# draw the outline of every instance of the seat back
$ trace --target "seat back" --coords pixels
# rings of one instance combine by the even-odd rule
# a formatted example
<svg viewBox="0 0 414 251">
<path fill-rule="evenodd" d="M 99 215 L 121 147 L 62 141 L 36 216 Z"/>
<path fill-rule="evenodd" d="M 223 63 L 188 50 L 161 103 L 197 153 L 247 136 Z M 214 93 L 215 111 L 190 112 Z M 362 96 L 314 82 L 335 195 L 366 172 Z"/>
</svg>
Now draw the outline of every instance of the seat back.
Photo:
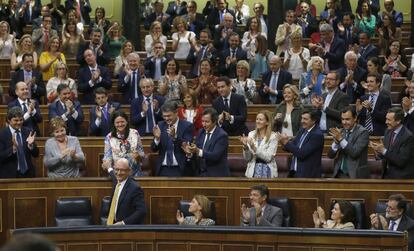
<svg viewBox="0 0 414 251">
<path fill-rule="evenodd" d="M 361 201 L 358 201 L 348 200 L 352 205 L 354 209 L 354 211 L 355 221 L 353 222 L 356 229 L 366 229 L 367 227 L 367 220 L 365 208 L 365 202 Z M 336 201 L 334 200 L 331 205 L 331 207 L 330 209 L 332 210 Z"/>
<path fill-rule="evenodd" d="M 285 197 L 272 197 L 274 198 L 269 198 L 267 202 L 271 205 L 274 206 L 281 208 L 283 213 L 283 218 L 282 227 L 292 227 L 292 207 L 290 199 Z"/>
<path fill-rule="evenodd" d="M 106 197 L 102 198 L 101 204 L 100 217 L 100 224 L 102 225 L 106 225 L 108 215 L 110 210 L 111 200 L 110 196 L 104 196 Z"/>
<path fill-rule="evenodd" d="M 78 226 L 91 225 L 93 224 L 92 219 L 92 211 L 91 202 L 90 198 L 63 198 L 56 200 L 55 212 L 55 216 L 56 226 L 60 227 L 71 226 Z"/>
<path fill-rule="evenodd" d="M 379 214 L 384 214 L 386 213 L 386 209 L 387 205 L 385 201 L 378 201 L 375 208 L 375 212 Z M 406 206 L 406 210 L 405 215 L 411 218 L 412 218 L 412 207 L 411 203 L 408 202 Z"/>
<path fill-rule="evenodd" d="M 181 200 L 179 201 L 178 210 L 180 210 L 182 212 L 184 217 L 193 216 L 193 214 L 189 212 L 190 202 L 192 201 L 188 200 Z M 214 201 L 211 201 L 211 206 L 210 210 L 211 214 L 209 218 L 215 221 L 216 221 L 216 216 L 215 205 Z"/>
</svg>

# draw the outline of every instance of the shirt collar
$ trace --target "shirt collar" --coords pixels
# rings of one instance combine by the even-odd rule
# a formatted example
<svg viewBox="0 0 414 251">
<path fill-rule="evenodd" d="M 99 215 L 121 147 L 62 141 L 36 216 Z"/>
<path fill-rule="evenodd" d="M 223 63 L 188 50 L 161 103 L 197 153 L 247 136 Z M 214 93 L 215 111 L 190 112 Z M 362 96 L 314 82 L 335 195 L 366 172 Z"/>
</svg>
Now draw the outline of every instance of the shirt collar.
<svg viewBox="0 0 414 251">
<path fill-rule="evenodd" d="M 280 73 L 280 67 L 276 72 L 272 72 L 272 75 L 279 75 Z"/>
<path fill-rule="evenodd" d="M 230 91 L 229 95 L 225 97 L 222 97 L 223 99 L 224 102 L 224 99 L 228 99 L 229 102 L 231 97 L 232 92 Z"/>
<path fill-rule="evenodd" d="M 311 128 L 307 130 L 308 133 L 311 132 L 316 125 L 316 122 Z"/>
<path fill-rule="evenodd" d="M 400 130 L 401 132 L 402 126 L 401 124 L 399 127 L 394 130 L 395 135 L 399 134 Z"/>
<path fill-rule="evenodd" d="M 16 129 L 12 128 L 9 124 L 9 129 L 10 129 L 12 136 L 16 131 Z M 21 132 L 21 129 L 20 130 Z"/>
<path fill-rule="evenodd" d="M 214 132 L 217 126 L 215 126 L 212 130 L 208 132 L 209 131 L 206 131 L 206 135 L 208 133 L 210 133 L 211 136 Z"/>
<path fill-rule="evenodd" d="M 91 72 L 92 71 L 94 70 L 95 72 L 98 68 L 98 66 L 96 63 L 95 67 L 88 66 Z"/>
<path fill-rule="evenodd" d="M 17 98 L 18 101 L 20 105 L 23 105 L 23 103 L 27 103 L 27 100 L 23 100 L 19 98 Z"/>
</svg>

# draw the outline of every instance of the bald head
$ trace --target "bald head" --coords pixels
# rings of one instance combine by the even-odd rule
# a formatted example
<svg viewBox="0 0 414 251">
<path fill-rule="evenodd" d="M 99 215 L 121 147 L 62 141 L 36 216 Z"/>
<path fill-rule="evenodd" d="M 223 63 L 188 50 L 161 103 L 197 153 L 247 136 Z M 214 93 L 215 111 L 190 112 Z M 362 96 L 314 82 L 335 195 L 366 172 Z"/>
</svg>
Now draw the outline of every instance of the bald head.
<svg viewBox="0 0 414 251">
<path fill-rule="evenodd" d="M 270 68 L 272 72 L 276 72 L 280 69 L 282 62 L 280 57 L 278 56 L 272 56 L 270 60 L 269 61 Z"/>
<path fill-rule="evenodd" d="M 119 183 L 120 182 L 121 182 L 127 179 L 127 178 L 130 174 L 132 169 L 131 168 L 129 164 L 129 161 L 125 158 L 121 158 L 117 160 L 116 159 L 114 166 L 115 175 Z"/>
</svg>

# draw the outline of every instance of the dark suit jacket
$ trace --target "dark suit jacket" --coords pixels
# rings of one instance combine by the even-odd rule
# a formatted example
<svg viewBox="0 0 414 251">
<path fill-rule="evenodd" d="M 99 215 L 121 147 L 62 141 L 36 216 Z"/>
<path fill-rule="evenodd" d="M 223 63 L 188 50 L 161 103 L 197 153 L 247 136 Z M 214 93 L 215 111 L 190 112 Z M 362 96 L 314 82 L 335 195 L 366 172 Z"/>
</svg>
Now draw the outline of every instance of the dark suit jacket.
<svg viewBox="0 0 414 251">
<path fill-rule="evenodd" d="M 106 120 L 104 116 L 102 116 L 101 122 L 99 126 L 100 127 L 96 126 L 95 121 L 97 117 L 96 114 L 96 106 L 92 106 L 90 109 L 89 130 L 89 135 L 92 136 L 105 136 L 111 131 L 112 127 L 111 121 L 110 114 L 107 114 L 107 118 Z M 120 109 L 121 107 L 120 103 L 116 102 L 108 102 L 108 109 L 113 106 L 115 109 L 115 111 Z"/>
<path fill-rule="evenodd" d="M 336 70 L 344 66 L 344 56 L 346 52 L 347 48 L 346 48 L 344 40 L 340 38 L 335 36 L 329 50 L 326 54 L 322 56 L 324 60 L 328 60 L 329 71 L 330 70 Z M 323 45 L 324 47 L 324 43 L 322 43 Z"/>
<path fill-rule="evenodd" d="M 181 16 L 187 14 L 187 2 L 183 1 L 181 4 L 181 8 L 177 8 L 179 7 L 176 3 L 175 1 L 170 1 L 168 4 L 166 11 L 166 13 L 170 15 L 170 21 L 171 23 L 176 16 Z"/>
<path fill-rule="evenodd" d="M 386 154 L 381 156 L 385 161 L 383 166 L 384 166 L 383 178 L 390 179 L 409 179 L 414 178 L 414 160 L 412 154 L 414 151 L 414 137 L 410 131 L 405 127 L 403 126 L 401 130 L 394 140 L 393 144 L 394 145 L 390 146 L 390 135 L 392 134 L 390 130 L 386 130 L 383 141 L 384 145 L 387 150 Z"/>
<path fill-rule="evenodd" d="M 348 144 L 344 149 L 340 148 L 335 152 L 331 147 L 328 153 L 328 158 L 336 158 L 334 169 L 333 177 L 337 176 L 340 170 L 343 158 L 345 157 L 350 178 L 369 178 L 370 174 L 370 171 L 367 165 L 368 152 L 369 134 L 367 130 L 362 126 L 357 124 L 354 128 L 348 139 Z M 345 134 L 343 131 L 343 136 L 345 139 Z"/>
<path fill-rule="evenodd" d="M 236 71 L 237 63 L 231 63 L 230 65 L 226 65 L 226 58 L 231 55 L 230 49 L 229 48 L 223 50 L 219 58 L 219 69 L 220 75 L 227 76 L 230 78 L 234 78 L 237 76 Z M 237 61 L 243 60 L 247 60 L 247 53 L 239 47 L 238 47 L 236 51 L 236 57 Z"/>
<path fill-rule="evenodd" d="M 337 34 L 339 38 L 343 39 L 345 43 L 346 49 L 348 49 L 350 45 L 352 46 L 353 44 L 358 43 L 358 34 L 356 32 L 352 32 L 347 34 L 347 29 L 353 29 L 351 28 L 345 28 L 344 32 L 339 32 L 341 31 L 337 30 Z"/>
<path fill-rule="evenodd" d="M 222 129 L 226 131 L 229 136 L 240 136 L 243 134 L 247 135 L 249 131 L 248 130 L 246 124 L 245 124 L 247 116 L 247 106 L 244 97 L 238 94 L 232 93 L 230 97 L 230 102 L 229 113 L 234 116 L 234 123 L 231 125 L 229 121 L 225 120 L 221 126 Z M 220 114 L 225 110 L 224 104 L 223 97 L 220 96 L 214 100 L 212 105 L 215 110 Z"/>
<path fill-rule="evenodd" d="M 84 3 L 80 5 L 80 9 L 82 17 L 85 21 L 85 25 L 89 25 L 90 21 L 90 17 L 89 14 L 91 11 L 92 10 L 91 7 L 89 0 L 81 0 L 81 3 Z M 65 2 L 65 6 L 66 12 L 71 9 L 76 9 L 75 5 L 76 1 L 77 0 L 66 0 Z"/>
<path fill-rule="evenodd" d="M 198 148 L 203 150 L 203 157 L 196 156 L 195 153 L 193 157 L 196 159 L 198 166 L 198 175 L 206 177 L 221 177 L 230 176 L 230 172 L 227 161 L 228 143 L 228 135 L 224 130 L 217 126 L 212 134 L 208 143 L 203 149 L 203 146 L 206 135 L 205 129 L 201 129 L 200 133 L 196 140 L 196 144 Z"/>
<path fill-rule="evenodd" d="M 153 12 L 145 19 L 144 24 L 144 28 L 147 30 L 149 30 L 151 25 L 157 18 L 157 14 L 154 12 Z M 163 22 L 162 23 L 162 30 L 164 35 L 167 35 L 171 29 L 171 20 L 170 18 L 167 18 L 167 21 Z M 162 13 L 162 16 L 166 15 L 169 17 L 169 15 L 164 13 Z"/>
<path fill-rule="evenodd" d="M 146 77 L 150 78 L 154 78 L 156 65 L 155 63 L 155 59 L 154 57 L 151 57 L 147 58 L 144 67 L 145 65 L 145 73 Z M 166 68 L 167 63 L 169 60 L 169 56 L 165 56 L 162 58 L 161 67 L 161 75 L 164 75 Z"/>
<path fill-rule="evenodd" d="M 397 231 L 401 231 L 402 232 L 407 231 L 408 233 L 408 250 L 413 250 L 414 246 L 414 220 L 406 215 L 404 214 L 398 226 Z"/>
<path fill-rule="evenodd" d="M 207 22 L 211 31 L 213 34 L 216 29 L 216 25 L 220 24 L 220 10 L 219 12 L 218 8 L 213 8 L 209 14 L 207 18 Z M 229 13 L 234 17 L 233 20 L 233 26 L 236 26 L 236 20 L 234 12 L 232 10 L 226 9 L 226 14 L 227 12 Z"/>
<path fill-rule="evenodd" d="M 249 210 L 250 210 L 250 220 L 248 225 L 251 226 L 264 226 L 281 227 L 283 222 L 283 212 L 281 208 L 273 206 L 269 204 L 266 204 L 263 214 L 263 215 L 258 223 L 256 221 L 256 211 L 255 207 L 251 207 Z"/>
<path fill-rule="evenodd" d="M 369 44 L 358 59 L 358 65 L 364 69 L 367 70 L 367 61 L 372 57 L 378 57 L 380 53 L 379 49 L 375 46 L 373 44 Z"/>
<path fill-rule="evenodd" d="M 229 43 L 228 38 L 229 40 L 229 35 L 233 32 L 239 33 L 238 32 L 237 26 L 233 26 L 232 28 L 232 32 L 228 31 L 227 32 L 227 36 L 223 38 L 222 35 L 222 34 L 224 27 L 219 27 L 221 28 L 216 29 L 213 35 L 214 41 L 214 46 L 217 50 L 221 51 L 229 48 Z"/>
<path fill-rule="evenodd" d="M 311 34 L 318 31 L 318 22 L 316 18 L 309 13 L 306 17 L 306 21 L 308 24 L 304 30 L 302 30 L 303 37 L 306 38 L 310 38 Z M 302 26 L 300 22 L 298 22 L 300 26 Z"/>
<path fill-rule="evenodd" d="M 291 84 L 292 82 L 292 77 L 291 73 L 280 68 L 280 70 L 277 83 L 277 88 L 276 88 L 278 92 L 277 96 L 277 100 L 276 103 L 280 103 L 283 98 L 283 88 L 285 84 Z M 270 87 L 270 83 L 273 72 L 269 70 L 262 75 L 262 83 L 259 89 L 259 94 L 262 98 L 262 102 L 266 103 L 266 104 L 270 103 L 269 97 L 269 93 L 264 93 L 263 89 L 265 85 Z"/>
<path fill-rule="evenodd" d="M 78 112 L 78 116 L 75 120 L 71 115 L 66 122 L 67 128 L 67 134 L 74 136 L 80 135 L 79 134 L 81 126 L 81 125 L 84 119 L 84 117 L 81 105 L 78 101 L 74 101 L 74 109 Z M 61 104 L 59 99 L 58 98 L 55 102 L 49 105 L 49 115 L 48 113 L 49 120 L 57 116 L 61 116 L 66 112 L 64 108 Z"/>
<path fill-rule="evenodd" d="M 410 113 L 412 114 L 407 114 L 407 116 L 405 116 L 404 120 L 404 124 L 407 129 L 409 129 L 413 134 L 414 132 L 414 112 Z"/>
<path fill-rule="evenodd" d="M 129 81 L 125 82 L 125 76 L 128 74 L 124 71 L 123 71 L 119 74 L 118 83 L 118 91 L 122 93 L 122 98 L 121 103 L 124 104 L 131 104 L 131 102 L 135 97 L 134 93 L 135 91 L 135 83 L 132 83 L 132 73 L 130 79 L 129 77 Z M 136 80 L 138 95 L 142 95 L 141 90 L 139 86 L 139 83 L 141 78 L 139 73 L 137 72 L 136 76 L 137 80 Z"/>
<path fill-rule="evenodd" d="M 338 89 L 337 89 L 325 111 L 326 115 L 326 122 L 327 130 L 329 130 L 329 128 L 336 127 L 341 127 L 341 109 L 349 105 L 349 99 L 347 95 L 342 92 Z M 325 101 L 328 93 L 324 93 L 322 97 Z"/>
<path fill-rule="evenodd" d="M 26 9 L 24 13 L 23 12 L 23 17 L 25 24 L 30 25 L 35 18 L 39 17 L 41 13 L 41 9 L 42 5 L 40 0 L 36 0 L 34 5 L 32 8 L 32 13 L 30 17 L 30 12 L 28 6 Z"/>
<path fill-rule="evenodd" d="M 36 114 L 35 112 L 34 116 L 30 116 L 28 119 L 23 122 L 23 126 L 28 128 L 31 130 L 35 131 L 37 137 L 41 136 L 40 131 L 38 124 L 42 122 L 42 118 L 40 108 L 38 103 L 36 101 L 35 106 Z M 16 106 L 21 108 L 21 106 L 18 100 L 19 99 L 13 99 L 8 105 L 8 109 Z"/>
<path fill-rule="evenodd" d="M 133 127 L 137 129 L 140 135 L 142 136 L 146 135 L 146 117 L 141 116 L 142 108 L 142 104 L 144 100 L 144 96 L 140 96 L 137 98 L 132 100 L 130 108 L 131 123 Z M 158 108 L 159 108 L 163 105 L 165 101 L 164 97 L 163 96 L 153 95 L 153 99 L 157 100 L 158 102 Z M 156 123 L 163 120 L 161 111 L 159 109 L 158 112 L 154 112 L 154 117 L 155 123 Z M 152 129 L 150 129 L 151 133 L 152 136 Z"/>
<path fill-rule="evenodd" d="M 391 98 L 390 94 L 386 91 L 380 91 L 374 108 L 371 112 L 372 121 L 373 127 L 373 135 L 376 136 L 383 136 L 386 129 L 385 119 L 388 109 L 391 108 L 392 104 Z M 362 109 L 359 114 L 358 119 L 359 117 L 359 122 L 361 125 L 365 125 L 367 110 L 368 109 L 363 108 Z M 366 101 L 364 100 L 369 100 L 369 95 L 365 95 L 361 97 L 361 102 Z"/>
<path fill-rule="evenodd" d="M 367 71 L 363 68 L 359 66 L 358 65 L 354 71 L 354 73 L 353 78 L 355 83 L 357 84 L 356 88 L 354 89 L 352 85 L 347 86 L 346 84 L 342 89 L 340 85 L 339 87 L 342 91 L 348 95 L 350 102 L 350 103 L 354 104 L 358 98 L 359 99 L 364 93 L 364 89 L 361 84 L 361 81 L 366 81 Z M 343 67 L 339 69 L 340 79 L 340 83 L 343 83 L 348 73 L 347 68 L 345 65 L 344 67 Z"/>
<path fill-rule="evenodd" d="M 95 97 L 94 96 L 94 90 L 99 87 L 103 87 L 108 90 L 110 90 L 112 86 L 112 82 L 110 73 L 108 68 L 99 65 L 97 66 L 100 72 L 100 75 L 102 78 L 101 82 L 97 83 L 96 82 L 92 88 L 89 84 L 90 79 L 91 80 L 92 75 L 90 70 L 88 66 L 83 67 L 79 69 L 77 73 L 78 81 L 78 90 L 83 93 L 83 97 L 82 102 L 84 104 L 94 104 Z"/>
<path fill-rule="evenodd" d="M 0 178 L 16 178 L 18 173 L 17 169 L 18 163 L 17 152 L 13 153 L 12 135 L 9 127 L 7 126 L 0 130 Z M 32 163 L 32 157 L 39 157 L 39 150 L 34 142 L 32 151 L 29 149 L 26 140 L 29 135 L 31 130 L 27 128 L 22 127 L 21 132 L 22 139 L 24 146 L 24 150 L 26 162 L 28 167 L 28 171 L 22 176 L 27 177 L 35 177 L 35 167 Z"/>
<path fill-rule="evenodd" d="M 191 122 L 183 120 L 179 120 L 178 125 L 176 129 L 176 136 L 173 140 L 174 150 L 174 155 L 181 170 L 181 174 L 184 175 L 186 172 L 186 156 L 185 152 L 181 148 L 183 142 L 192 142 L 192 136 L 194 128 Z M 159 175 L 160 170 L 163 162 L 166 156 L 168 139 L 169 137 L 167 131 L 168 125 L 162 120 L 158 125 L 161 131 L 160 143 L 157 146 L 153 140 L 151 147 L 152 152 L 160 152 L 157 160 L 156 171 L 156 175 Z"/>
<path fill-rule="evenodd" d="M 201 56 L 203 56 L 198 54 L 201 53 L 201 49 L 199 53 L 198 52 L 197 54 L 195 50 L 192 46 L 187 57 L 186 62 L 186 63 L 191 65 L 190 78 L 194 78 L 198 77 L 198 73 L 199 61 L 197 65 L 197 61 L 198 57 L 200 57 L 200 61 L 205 58 L 209 59 L 212 64 L 214 65 L 216 57 L 216 50 L 213 46 L 213 48 L 211 48 L 210 53 L 206 52 L 205 51 L 204 56 L 202 59 Z"/>
<path fill-rule="evenodd" d="M 202 14 L 198 13 L 196 13 L 194 21 L 189 25 L 188 24 L 188 29 L 189 31 L 193 31 L 196 35 L 197 38 L 199 38 L 199 35 L 200 31 L 206 28 L 206 23 L 205 18 Z M 186 21 L 187 23 L 188 21 L 188 14 L 186 14 L 181 17 Z"/>
<path fill-rule="evenodd" d="M 31 97 L 41 103 L 42 97 L 45 96 L 46 90 L 43 80 L 42 75 L 39 71 L 33 70 L 32 73 L 32 78 L 35 78 L 36 89 L 32 84 L 31 93 Z M 10 82 L 9 91 L 9 95 L 12 97 L 17 98 L 15 91 L 16 84 L 19 82 L 24 82 L 24 71 L 21 69 L 12 74 Z"/>
<path fill-rule="evenodd" d="M 297 159 L 297 169 L 295 177 L 302 178 L 321 178 L 321 160 L 324 144 L 324 136 L 322 132 L 316 124 L 313 129 L 308 133 L 303 142 L 301 148 L 299 148 L 300 140 L 301 136 L 306 132 L 303 128 L 299 131 L 295 138 L 287 143 L 284 147 L 285 150 L 292 153 Z"/>
<path fill-rule="evenodd" d="M 123 221 L 126 225 L 135 224 L 143 224 L 145 217 L 147 211 L 144 198 L 144 193 L 142 189 L 132 177 L 128 177 L 119 197 L 116 212 L 115 222 Z M 113 171 L 111 171 L 110 175 L 112 179 L 113 185 L 111 197 L 111 202 L 116 187 L 117 181 Z"/>
<path fill-rule="evenodd" d="M 101 47 L 102 52 L 104 52 L 100 55 L 97 55 L 96 58 L 97 64 L 102 66 L 106 66 L 110 62 L 110 58 L 109 49 L 108 47 L 104 42 Z M 84 53 L 86 49 L 89 49 L 90 43 L 91 42 L 80 43 L 79 47 L 76 59 L 77 59 L 77 61 L 80 65 L 82 67 L 87 65 L 85 60 L 84 57 Z"/>
</svg>

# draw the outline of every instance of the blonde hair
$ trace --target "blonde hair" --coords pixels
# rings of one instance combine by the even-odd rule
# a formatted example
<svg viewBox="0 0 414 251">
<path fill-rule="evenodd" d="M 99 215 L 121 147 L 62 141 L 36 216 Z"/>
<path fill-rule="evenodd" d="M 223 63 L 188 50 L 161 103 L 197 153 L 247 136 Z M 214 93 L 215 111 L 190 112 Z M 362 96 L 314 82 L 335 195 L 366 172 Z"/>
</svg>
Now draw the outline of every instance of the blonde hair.
<svg viewBox="0 0 414 251">
<path fill-rule="evenodd" d="M 212 202 L 204 195 L 194 195 L 193 199 L 194 198 L 197 201 L 201 208 L 202 217 L 207 218 L 211 217 L 211 206 Z"/>
<path fill-rule="evenodd" d="M 285 84 L 283 88 L 283 92 L 286 90 L 284 89 L 288 89 L 292 91 L 295 97 L 294 100 L 294 105 L 299 105 L 300 103 L 299 96 L 300 98 L 300 93 L 298 87 L 294 85 L 290 84 Z M 283 102 L 285 102 L 284 100 Z"/>
<path fill-rule="evenodd" d="M 265 142 L 268 143 L 270 139 L 272 132 L 272 125 L 273 117 L 272 113 L 267 110 L 262 110 L 258 112 L 257 115 L 261 114 L 264 115 L 264 116 L 268 123 L 267 127 L 265 131 Z M 259 131 L 256 127 L 255 132 L 255 139 L 257 140 L 259 133 Z"/>
<path fill-rule="evenodd" d="M 317 56 L 312 56 L 309 61 L 307 67 L 307 71 L 311 71 L 313 67 L 313 65 L 316 60 L 320 60 L 322 63 L 322 68 L 324 65 L 324 61 L 321 57 Z M 323 69 L 322 70 L 323 72 Z"/>
<path fill-rule="evenodd" d="M 188 29 L 187 24 L 184 19 L 180 16 L 178 16 L 174 18 L 173 23 L 173 27 L 177 30 L 178 30 L 178 26 L 180 23 L 183 24 L 183 25 L 186 31 Z"/>
<path fill-rule="evenodd" d="M 24 40 L 26 39 L 30 39 L 30 40 L 32 44 L 32 45 L 29 51 L 27 52 L 33 52 L 33 42 L 31 36 L 32 35 L 26 34 L 22 36 L 19 40 L 16 53 L 18 56 L 21 52 L 22 54 L 22 45 Z"/>
<path fill-rule="evenodd" d="M 246 75 L 249 75 L 250 70 L 250 66 L 248 62 L 245 60 L 241 60 L 237 62 L 237 66 L 240 66 L 247 70 L 248 74 Z"/>
<path fill-rule="evenodd" d="M 51 134 L 53 135 L 55 130 L 60 129 L 58 128 L 63 128 L 67 129 L 66 122 L 60 117 L 59 116 L 52 118 L 50 121 L 50 126 Z"/>
</svg>

